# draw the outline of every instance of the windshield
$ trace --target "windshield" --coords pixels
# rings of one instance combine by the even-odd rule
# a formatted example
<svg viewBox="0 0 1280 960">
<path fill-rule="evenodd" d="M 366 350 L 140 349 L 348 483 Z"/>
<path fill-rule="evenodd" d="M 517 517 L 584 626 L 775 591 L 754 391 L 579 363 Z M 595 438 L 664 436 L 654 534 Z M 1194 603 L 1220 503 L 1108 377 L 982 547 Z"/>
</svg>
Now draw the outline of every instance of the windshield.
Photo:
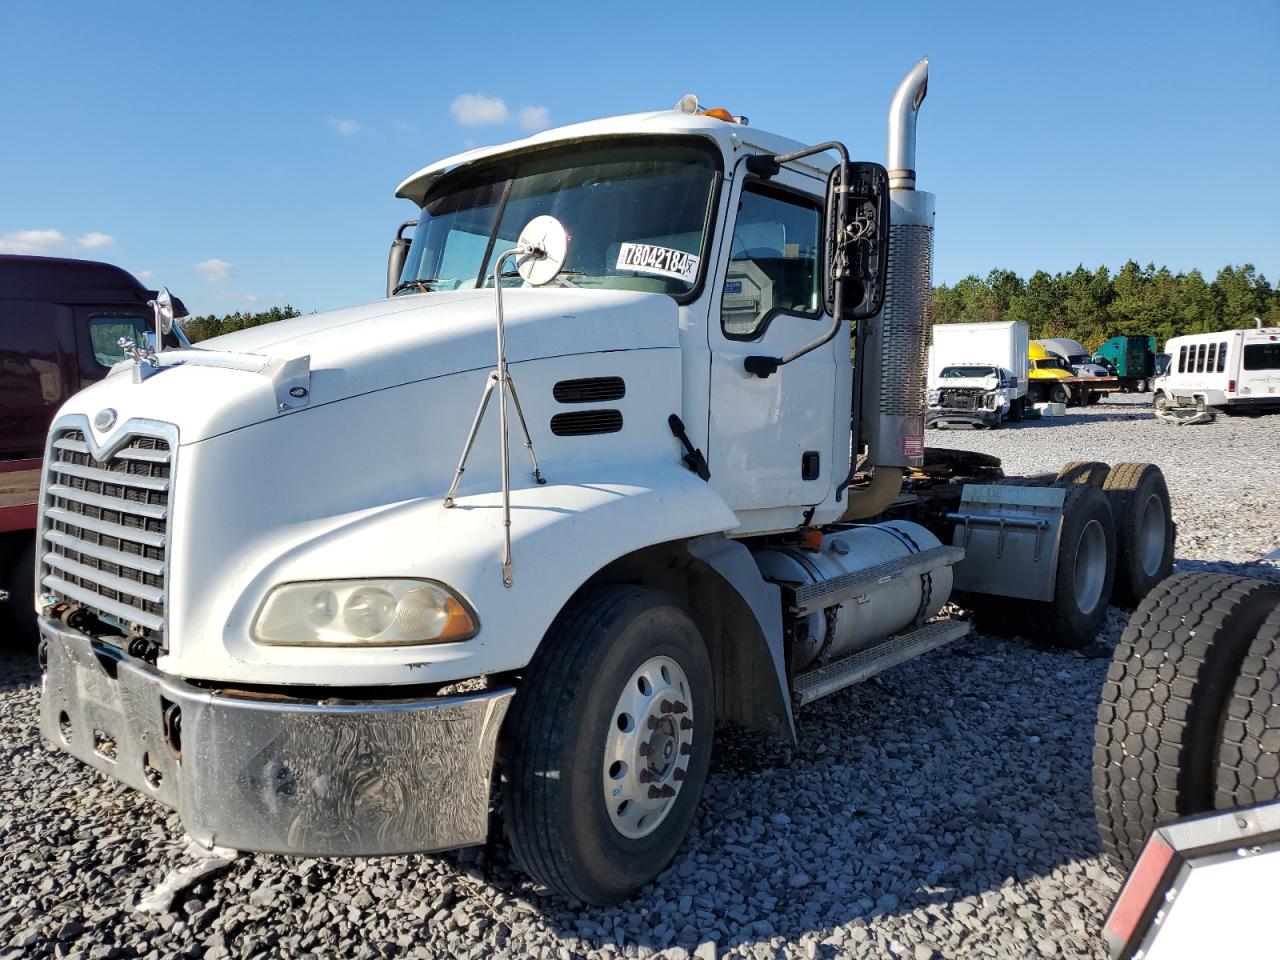
<svg viewBox="0 0 1280 960">
<path fill-rule="evenodd" d="M 1052 357 L 1048 359 L 1038 360 L 1032 360 L 1031 363 L 1034 369 L 1056 369 L 1070 372 L 1071 369 L 1067 362 L 1058 357 Z"/>
<path fill-rule="evenodd" d="M 995 368 L 988 366 L 950 366 L 943 369 L 941 377 L 945 379 L 950 378 L 983 378 L 997 375 Z"/>
<path fill-rule="evenodd" d="M 506 157 L 488 165 L 446 176 L 426 199 L 396 293 L 420 293 L 491 286 L 495 258 L 513 247 L 524 225 L 538 215 L 551 214 L 564 225 L 571 241 L 556 285 L 637 290 L 680 296 L 690 293 L 698 283 L 710 205 L 718 173 L 717 155 L 711 146 L 688 140 L 656 142 L 648 138 L 575 146 L 571 148 Z M 512 260 L 502 265 L 509 284 L 520 285 Z"/>
</svg>

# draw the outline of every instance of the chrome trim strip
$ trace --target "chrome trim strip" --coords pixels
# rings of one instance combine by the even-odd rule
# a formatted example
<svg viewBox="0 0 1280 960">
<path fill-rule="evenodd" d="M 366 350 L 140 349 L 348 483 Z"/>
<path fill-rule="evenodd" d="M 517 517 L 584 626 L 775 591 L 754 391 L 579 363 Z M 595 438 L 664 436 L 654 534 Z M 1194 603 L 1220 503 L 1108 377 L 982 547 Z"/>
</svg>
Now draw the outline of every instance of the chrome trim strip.
<svg viewBox="0 0 1280 960">
<path fill-rule="evenodd" d="M 61 531 L 50 530 L 45 533 L 46 539 L 76 552 L 118 565 L 155 575 L 163 575 L 164 566 L 163 561 L 117 550 L 86 541 Z"/>
<path fill-rule="evenodd" d="M 74 585 L 51 573 L 43 578 L 42 585 L 49 586 L 76 601 L 96 608 L 126 623 L 133 623 L 156 631 L 164 626 L 161 618 L 137 608 L 112 600 L 85 588 Z"/>
<path fill-rule="evenodd" d="M 41 560 L 45 565 L 101 586 L 155 603 L 162 603 L 164 598 L 163 589 L 154 587 L 109 573 L 102 569 L 83 564 L 51 551 L 44 554 Z"/>
<path fill-rule="evenodd" d="M 55 472 L 92 481 L 159 492 L 168 492 L 170 482 L 164 478 L 144 476 L 86 466 L 56 460 L 49 463 L 49 468 Z"/>
<path fill-rule="evenodd" d="M 159 520 L 166 520 L 167 508 L 157 505 L 136 502 L 100 494 L 96 494 L 60 484 L 53 484 L 47 489 L 49 495 L 83 503 L 94 506 L 137 515 Z M 45 471 L 47 475 L 51 471 Z"/>
<path fill-rule="evenodd" d="M 61 507 L 48 507 L 45 516 L 56 522 L 150 546 L 164 548 L 166 543 L 166 536 L 147 530 L 122 525 L 76 513 Z"/>
</svg>

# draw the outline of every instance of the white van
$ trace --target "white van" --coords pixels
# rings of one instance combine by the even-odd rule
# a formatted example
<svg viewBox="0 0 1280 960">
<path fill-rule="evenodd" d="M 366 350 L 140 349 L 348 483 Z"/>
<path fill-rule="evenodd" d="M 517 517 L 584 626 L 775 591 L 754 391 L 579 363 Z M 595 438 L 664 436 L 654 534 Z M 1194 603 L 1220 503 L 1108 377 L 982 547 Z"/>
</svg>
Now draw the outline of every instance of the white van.
<svg viewBox="0 0 1280 960">
<path fill-rule="evenodd" d="M 1262 412 L 1271 409 L 1280 410 L 1280 328 L 1264 328 L 1259 325 L 1255 328 L 1175 337 L 1166 342 L 1165 352 L 1170 358 L 1166 373 L 1155 381 L 1153 404 L 1158 411 L 1174 406 L 1215 407 L 1233 411 Z"/>
</svg>

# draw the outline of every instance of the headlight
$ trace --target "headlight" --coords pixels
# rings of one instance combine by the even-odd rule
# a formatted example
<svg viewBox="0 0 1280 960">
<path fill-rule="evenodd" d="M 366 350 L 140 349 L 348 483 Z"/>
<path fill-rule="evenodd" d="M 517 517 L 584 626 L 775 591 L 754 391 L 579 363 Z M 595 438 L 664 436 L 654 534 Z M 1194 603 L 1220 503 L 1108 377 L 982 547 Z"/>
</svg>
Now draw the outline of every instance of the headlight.
<svg viewBox="0 0 1280 960">
<path fill-rule="evenodd" d="M 928 403 L 931 405 L 936 405 L 940 403 L 941 399 L 941 395 L 940 390 L 934 390 L 929 392 L 928 397 Z"/>
<path fill-rule="evenodd" d="M 254 621 L 252 636 L 259 643 L 277 645 L 333 646 L 404 645 L 462 641 L 474 636 L 479 627 L 476 619 L 459 597 L 442 585 L 431 581 L 402 579 L 368 579 L 286 583 L 272 589 Z"/>
</svg>

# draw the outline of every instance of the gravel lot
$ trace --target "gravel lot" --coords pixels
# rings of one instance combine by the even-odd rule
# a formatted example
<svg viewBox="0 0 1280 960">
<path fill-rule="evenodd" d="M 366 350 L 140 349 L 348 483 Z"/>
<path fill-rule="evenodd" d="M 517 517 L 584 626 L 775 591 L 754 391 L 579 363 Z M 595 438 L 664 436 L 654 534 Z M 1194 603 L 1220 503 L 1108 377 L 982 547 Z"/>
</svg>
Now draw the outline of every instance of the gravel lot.
<svg viewBox="0 0 1280 960">
<path fill-rule="evenodd" d="M 0 845 L 0 957 L 536 956 L 686 956 L 1103 957 L 1097 932 L 1121 878 L 1101 861 L 1091 814 L 1089 763 L 1096 695 L 1125 616 L 1114 609 L 1101 642 L 1082 654 L 1052 654 L 981 635 L 819 702 L 801 715 L 799 746 L 786 750 L 749 735 L 724 731 L 699 817 L 680 856 L 652 888 L 617 909 L 586 909 L 545 897 L 507 867 L 502 852 L 335 862 L 243 855 L 224 872 L 197 882 L 158 918 L 129 910 L 180 859 L 184 843 L 176 816 L 42 745 L 37 732 L 38 675 L 27 655 L 0 654 Z M 1073 459 L 1157 461 L 1167 474 L 1179 528 L 1178 568 L 1219 568 L 1280 579 L 1277 561 L 1260 559 L 1280 546 L 1280 416 L 1175 428 L 1153 422 L 1143 399 L 1125 396 L 1073 416 L 989 432 L 930 433 L 930 443 L 998 453 L 1012 472 L 1039 472 Z"/>
</svg>

